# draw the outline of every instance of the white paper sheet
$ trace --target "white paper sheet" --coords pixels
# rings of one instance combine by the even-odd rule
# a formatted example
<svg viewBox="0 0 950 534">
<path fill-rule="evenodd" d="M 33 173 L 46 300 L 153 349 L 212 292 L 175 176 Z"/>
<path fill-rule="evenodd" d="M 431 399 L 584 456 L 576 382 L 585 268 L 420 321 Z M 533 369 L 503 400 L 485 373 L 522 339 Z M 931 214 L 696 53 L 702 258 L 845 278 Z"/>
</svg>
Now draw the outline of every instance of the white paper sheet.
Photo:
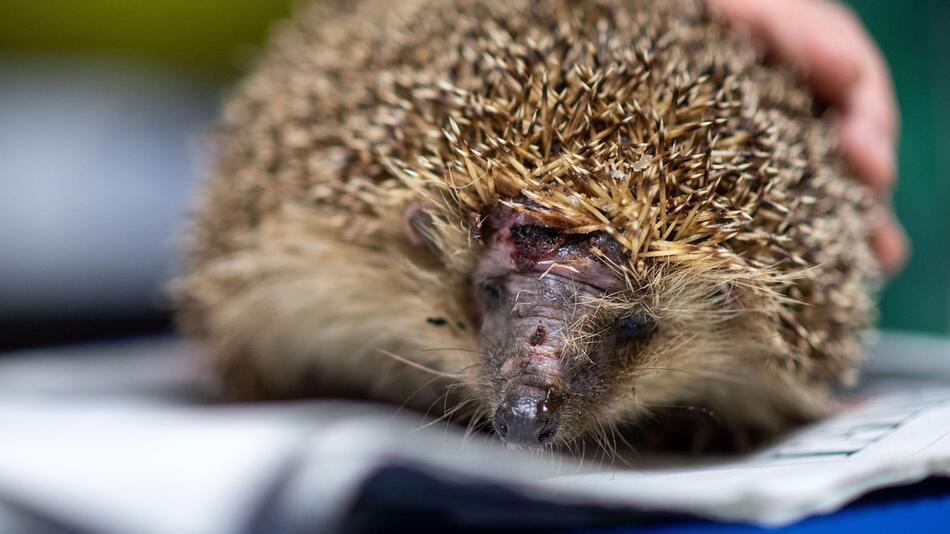
<svg viewBox="0 0 950 534">
<path fill-rule="evenodd" d="M 542 459 L 479 440 L 463 440 L 461 431 L 433 426 L 424 429 L 418 416 L 393 415 L 390 407 L 318 403 L 254 406 L 209 406 L 194 395 L 195 375 L 188 365 L 188 351 L 173 341 L 27 354 L 0 359 L 0 513 L 4 505 L 83 530 L 108 533 L 227 533 L 277 530 L 260 519 L 261 514 L 320 531 L 336 531 L 347 519 L 349 510 L 381 470 L 395 466 L 433 478 L 436 485 L 427 495 L 404 495 L 409 507 L 415 497 L 431 506 L 444 489 L 492 486 L 552 507 L 544 516 L 556 520 L 559 512 L 596 509 L 634 519 L 643 512 L 677 512 L 702 517 L 767 524 L 782 524 L 834 510 L 866 492 L 888 485 L 913 482 L 933 474 L 950 474 L 950 342 L 890 335 L 879 340 L 862 389 L 842 413 L 810 426 L 755 455 L 686 467 L 612 468 L 593 471 L 568 459 Z M 446 500 L 445 507 L 465 506 Z M 507 504 L 496 512 L 512 513 Z"/>
</svg>

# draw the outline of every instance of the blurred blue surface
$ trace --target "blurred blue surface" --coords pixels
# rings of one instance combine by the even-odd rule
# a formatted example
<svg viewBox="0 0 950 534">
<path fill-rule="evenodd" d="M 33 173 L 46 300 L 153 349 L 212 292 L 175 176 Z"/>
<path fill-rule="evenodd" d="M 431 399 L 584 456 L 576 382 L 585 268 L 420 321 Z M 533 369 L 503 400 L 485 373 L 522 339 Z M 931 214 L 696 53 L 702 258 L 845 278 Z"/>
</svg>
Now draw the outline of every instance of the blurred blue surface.
<svg viewBox="0 0 950 534">
<path fill-rule="evenodd" d="M 0 283 L 0 317 L 29 318 L 135 314 L 163 307 L 162 287 L 172 274 L 188 199 L 200 173 L 200 139 L 216 108 L 214 91 L 161 70 L 116 61 L 69 59 L 0 60 Z"/>
<path fill-rule="evenodd" d="M 646 527 L 588 530 L 582 534 L 799 534 L 893 533 L 903 532 L 945 534 L 950 532 L 950 479 L 931 479 L 916 485 L 882 491 L 867 497 L 834 514 L 810 518 L 786 527 L 768 528 L 736 524 L 727 524 L 699 521 L 671 523 Z"/>
</svg>

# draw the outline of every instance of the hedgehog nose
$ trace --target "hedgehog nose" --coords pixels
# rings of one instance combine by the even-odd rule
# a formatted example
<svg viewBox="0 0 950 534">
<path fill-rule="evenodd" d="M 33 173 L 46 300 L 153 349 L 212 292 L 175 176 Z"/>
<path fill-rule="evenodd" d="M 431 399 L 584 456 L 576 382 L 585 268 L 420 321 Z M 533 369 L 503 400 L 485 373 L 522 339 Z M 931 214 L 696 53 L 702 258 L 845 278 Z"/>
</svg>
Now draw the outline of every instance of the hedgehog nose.
<svg viewBox="0 0 950 534">
<path fill-rule="evenodd" d="M 508 393 L 504 401 L 500 404 L 495 413 L 494 426 L 496 433 L 507 442 L 531 448 L 540 448 L 551 442 L 556 432 L 558 424 L 556 412 L 546 401 L 549 396 L 545 390 L 526 386 L 516 388 Z"/>
</svg>

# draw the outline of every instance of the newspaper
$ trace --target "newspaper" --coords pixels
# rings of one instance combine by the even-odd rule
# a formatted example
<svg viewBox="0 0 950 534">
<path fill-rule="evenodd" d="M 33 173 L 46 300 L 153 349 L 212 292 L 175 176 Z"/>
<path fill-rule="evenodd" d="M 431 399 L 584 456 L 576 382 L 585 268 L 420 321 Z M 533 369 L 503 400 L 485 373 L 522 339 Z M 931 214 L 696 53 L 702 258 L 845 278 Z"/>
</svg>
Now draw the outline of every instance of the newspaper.
<svg viewBox="0 0 950 534">
<path fill-rule="evenodd" d="M 950 474 L 950 386 L 932 386 L 914 390 L 880 390 L 851 406 L 837 416 L 815 425 L 752 457 L 707 467 L 639 472 L 624 471 L 564 477 L 551 482 L 573 492 L 617 503 L 636 503 L 642 506 L 680 511 L 711 518 L 774 525 L 786 524 L 811 515 L 830 512 L 872 489 L 902 483 L 908 483 L 936 474 Z"/>
<path fill-rule="evenodd" d="M 834 510 L 869 491 L 889 485 L 911 483 L 933 475 L 950 475 L 950 342 L 890 334 L 879 339 L 863 385 L 841 413 L 796 432 L 770 448 L 742 458 L 714 459 L 693 465 L 636 467 L 584 464 L 569 458 L 540 457 L 506 449 L 493 440 L 467 439 L 456 428 L 422 423 L 417 415 L 393 414 L 392 408 L 360 404 L 318 403 L 254 406 L 209 405 L 196 395 L 186 347 L 172 340 L 0 358 L 0 532 L 17 530 L 24 509 L 31 519 L 91 532 L 196 533 L 339 531 L 353 519 L 354 513 L 373 505 L 374 495 L 385 494 L 388 509 L 418 510 L 470 526 L 579 527 L 602 524 L 605 517 L 629 524 L 665 513 L 776 526 Z"/>
</svg>

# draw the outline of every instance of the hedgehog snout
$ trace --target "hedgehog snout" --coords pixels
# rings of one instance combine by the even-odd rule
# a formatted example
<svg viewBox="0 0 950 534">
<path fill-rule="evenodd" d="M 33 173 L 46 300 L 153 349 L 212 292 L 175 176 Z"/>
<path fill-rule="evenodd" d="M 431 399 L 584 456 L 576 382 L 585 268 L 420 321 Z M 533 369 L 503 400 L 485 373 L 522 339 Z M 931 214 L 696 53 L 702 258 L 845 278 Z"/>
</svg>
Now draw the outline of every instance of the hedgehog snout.
<svg viewBox="0 0 950 534">
<path fill-rule="evenodd" d="M 494 416 L 494 432 L 508 443 L 533 448 L 543 447 L 552 444 L 560 426 L 560 407 L 570 398 L 565 388 L 563 360 L 565 348 L 561 332 L 565 326 L 564 321 L 549 317 L 531 316 L 525 317 L 505 317 L 503 322 L 511 329 L 503 342 L 494 353 L 495 362 L 488 367 L 496 369 L 490 378 L 494 385 L 493 397 L 496 401 Z"/>
<path fill-rule="evenodd" d="M 505 398 L 495 411 L 494 426 L 496 434 L 508 443 L 531 448 L 544 447 L 552 442 L 558 429 L 558 419 L 559 403 L 553 388 L 542 388 L 521 384 L 517 384 L 507 390 Z"/>
</svg>

